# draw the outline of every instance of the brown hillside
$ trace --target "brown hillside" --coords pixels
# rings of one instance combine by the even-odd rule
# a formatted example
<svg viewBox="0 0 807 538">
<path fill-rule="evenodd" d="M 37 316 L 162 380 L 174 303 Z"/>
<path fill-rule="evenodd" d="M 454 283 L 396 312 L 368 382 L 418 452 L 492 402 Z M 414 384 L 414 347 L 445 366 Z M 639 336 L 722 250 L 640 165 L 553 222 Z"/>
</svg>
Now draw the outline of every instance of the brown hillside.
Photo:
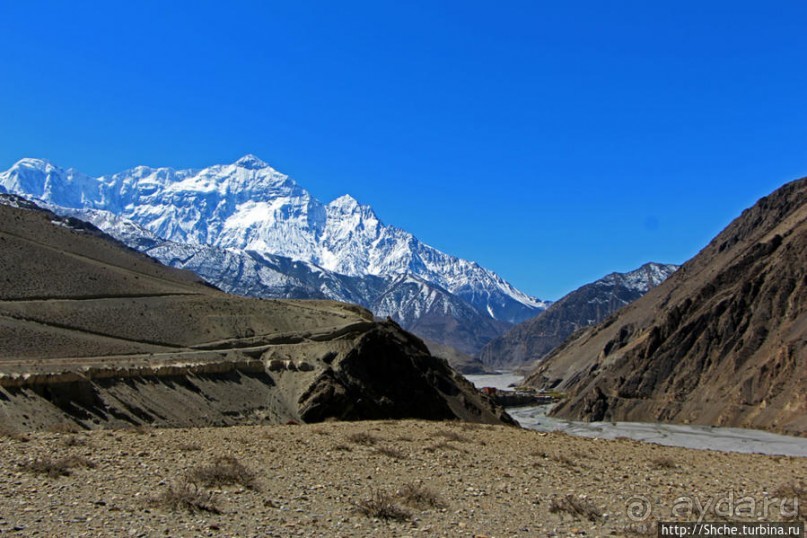
<svg viewBox="0 0 807 538">
<path fill-rule="evenodd" d="M 553 411 L 558 416 L 587 420 L 621 420 L 677 422 L 751 427 L 800 434 L 807 430 L 807 177 L 787 184 L 746 211 L 663 284 L 601 324 L 586 331 L 550 355 L 527 379 L 530 384 L 566 391 L 568 398 Z"/>
<path fill-rule="evenodd" d="M 487 422 L 510 419 L 442 361 L 431 356 L 424 344 L 392 323 L 376 323 L 369 312 L 356 306 L 326 301 L 260 300 L 229 296 L 201 282 L 194 275 L 166 267 L 115 242 L 88 224 L 58 217 L 15 197 L 1 196 L 0 215 L 0 425 L 23 430 L 39 428 L 69 420 L 88 428 L 97 425 L 121 426 L 145 423 L 179 426 L 369 418 L 397 418 L 464 419 Z"/>
</svg>

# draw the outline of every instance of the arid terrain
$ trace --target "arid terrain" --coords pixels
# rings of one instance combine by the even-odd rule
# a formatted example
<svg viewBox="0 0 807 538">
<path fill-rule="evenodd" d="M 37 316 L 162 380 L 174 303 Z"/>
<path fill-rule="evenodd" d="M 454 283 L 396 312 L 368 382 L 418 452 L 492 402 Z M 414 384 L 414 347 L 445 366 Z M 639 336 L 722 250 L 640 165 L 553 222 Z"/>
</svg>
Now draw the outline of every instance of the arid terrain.
<svg viewBox="0 0 807 538">
<path fill-rule="evenodd" d="M 564 392 L 569 397 L 553 410 L 554 415 L 575 420 L 669 422 L 757 428 L 800 436 L 807 434 L 807 214 L 807 177 L 784 185 L 742 213 L 704 249 L 661 284 L 602 323 L 575 335 L 550 354 L 525 381 L 529 384 Z"/>
<path fill-rule="evenodd" d="M 0 533 L 15 530 L 25 536 L 306 536 L 337 537 L 372 536 L 520 537 L 545 536 L 655 536 L 655 521 L 677 520 L 732 521 L 779 521 L 793 518 L 795 496 L 806 507 L 807 459 L 721 453 L 659 446 L 626 440 L 595 440 L 507 427 L 454 422 L 376 421 L 302 425 L 238 426 L 225 428 L 97 430 L 71 433 L 68 425 L 61 432 L 6 433 L 0 440 Z"/>
<path fill-rule="evenodd" d="M 168 268 L 110 238 L 91 225 L 75 219 L 59 217 L 20 198 L 0 194 L 0 344 L 0 426 L 35 430 L 70 421 L 85 428 L 130 426 L 143 424 L 178 427 L 323 421 L 330 418 L 353 419 L 415 418 L 432 419 L 461 419 L 490 423 L 509 423 L 510 419 L 442 360 L 432 356 L 423 342 L 390 321 L 377 321 L 363 307 L 330 301 L 262 300 L 227 295 L 201 281 L 191 273 Z"/>
</svg>

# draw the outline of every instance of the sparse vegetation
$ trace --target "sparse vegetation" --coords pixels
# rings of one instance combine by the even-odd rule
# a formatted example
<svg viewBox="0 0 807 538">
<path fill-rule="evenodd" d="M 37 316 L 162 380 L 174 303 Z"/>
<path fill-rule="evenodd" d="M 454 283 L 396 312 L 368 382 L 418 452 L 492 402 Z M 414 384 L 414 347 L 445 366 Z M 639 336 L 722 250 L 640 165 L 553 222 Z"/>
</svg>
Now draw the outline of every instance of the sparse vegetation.
<svg viewBox="0 0 807 538">
<path fill-rule="evenodd" d="M 378 440 L 375 436 L 366 432 L 356 432 L 348 436 L 348 440 L 353 443 L 365 446 L 372 446 L 376 444 Z"/>
<path fill-rule="evenodd" d="M 87 438 L 81 436 L 75 435 L 70 435 L 64 438 L 64 444 L 66 447 L 87 446 L 88 442 Z"/>
<path fill-rule="evenodd" d="M 17 441 L 21 442 L 25 442 L 29 441 L 29 437 L 25 433 L 20 432 L 9 425 L 5 424 L 0 424 L 0 437 L 5 437 Z"/>
<path fill-rule="evenodd" d="M 807 484 L 795 481 L 779 485 L 772 493 L 773 497 L 781 500 L 788 501 L 788 507 L 794 511 L 794 517 L 807 517 Z M 795 516 L 796 507 L 798 511 L 798 516 Z"/>
<path fill-rule="evenodd" d="M 407 483 L 399 490 L 398 495 L 402 502 L 414 508 L 421 509 L 438 508 L 445 508 L 446 504 L 439 496 L 436 492 L 422 485 L 413 483 Z"/>
<path fill-rule="evenodd" d="M 437 433 L 437 436 L 443 437 L 445 439 L 449 441 L 464 442 L 470 442 L 469 438 L 455 431 L 451 430 L 442 430 Z"/>
<path fill-rule="evenodd" d="M 370 498 L 361 500 L 353 505 L 358 512 L 370 518 L 374 518 L 397 521 L 405 521 L 410 519 L 412 515 L 409 511 L 397 504 L 395 496 L 387 492 L 380 490 L 374 490 Z"/>
<path fill-rule="evenodd" d="M 57 433 L 72 434 L 80 432 L 82 428 L 79 427 L 76 423 L 72 422 L 59 422 L 61 423 L 54 424 L 48 427 L 46 431 L 53 433 Z"/>
<path fill-rule="evenodd" d="M 68 456 L 60 459 L 53 459 L 48 457 L 38 458 L 32 461 L 19 464 L 22 469 L 35 474 L 41 474 L 46 475 L 52 478 L 57 478 L 61 476 L 69 476 L 74 468 L 94 468 L 95 464 L 86 458 L 81 456 Z"/>
<path fill-rule="evenodd" d="M 198 467 L 190 471 L 187 476 L 188 481 L 208 487 L 215 486 L 240 485 L 249 489 L 257 489 L 256 475 L 235 458 L 231 456 L 222 456 L 215 459 L 211 465 Z"/>
<path fill-rule="evenodd" d="M 467 453 L 465 449 L 455 446 L 451 442 L 447 441 L 442 441 L 428 446 L 423 449 L 425 452 L 432 453 L 442 450 L 452 450 L 460 452 Z"/>
<path fill-rule="evenodd" d="M 207 512 L 220 515 L 221 511 L 213 494 L 203 489 L 200 485 L 185 480 L 181 480 L 175 484 L 169 486 L 167 490 L 158 496 L 151 499 L 150 505 L 163 508 L 173 511 L 186 511 L 191 513 L 202 512 Z"/>
<path fill-rule="evenodd" d="M 595 522 L 603 518 L 601 510 L 594 505 L 591 501 L 584 497 L 578 497 L 571 494 L 568 494 L 562 497 L 553 497 L 550 502 L 549 512 L 559 514 L 567 513 L 576 518 L 584 518 L 591 522 Z"/>
<path fill-rule="evenodd" d="M 374 450 L 378 453 L 393 459 L 399 460 L 407 457 L 405 453 L 395 448 L 391 447 L 378 447 Z"/>
<path fill-rule="evenodd" d="M 658 457 L 653 459 L 651 463 L 652 467 L 659 470 L 669 470 L 676 469 L 678 466 L 675 461 L 675 460 L 670 457 Z"/>
</svg>

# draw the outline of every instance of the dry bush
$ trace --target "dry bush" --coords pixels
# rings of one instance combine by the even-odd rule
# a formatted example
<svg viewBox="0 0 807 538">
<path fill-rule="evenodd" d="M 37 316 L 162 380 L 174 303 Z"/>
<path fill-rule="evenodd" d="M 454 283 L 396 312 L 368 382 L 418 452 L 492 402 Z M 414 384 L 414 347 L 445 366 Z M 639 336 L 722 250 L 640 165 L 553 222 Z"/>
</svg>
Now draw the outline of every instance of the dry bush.
<svg viewBox="0 0 807 538">
<path fill-rule="evenodd" d="M 358 512 L 370 518 L 374 518 L 398 521 L 405 521 L 411 518 L 412 514 L 404 508 L 398 505 L 395 501 L 395 497 L 389 493 L 379 490 L 375 490 L 369 499 L 363 499 L 353 505 Z"/>
<path fill-rule="evenodd" d="M 70 456 L 58 459 L 52 459 L 48 457 L 38 458 L 32 461 L 19 464 L 23 470 L 36 474 L 43 474 L 53 478 L 57 478 L 61 476 L 70 476 L 72 468 L 95 468 L 95 464 L 86 458 L 79 456 Z"/>
<path fill-rule="evenodd" d="M 773 497 L 784 501 L 793 500 L 792 503 L 788 503 L 787 507 L 793 511 L 795 516 L 796 509 L 802 518 L 807 517 L 807 485 L 802 482 L 797 482 L 793 482 L 785 483 L 774 489 L 772 493 Z"/>
<path fill-rule="evenodd" d="M 582 517 L 592 522 L 595 522 L 603 518 L 601 510 L 595 506 L 592 502 L 585 498 L 577 497 L 571 494 L 568 494 L 563 497 L 553 497 L 550 502 L 549 513 L 556 513 L 560 514 L 567 513 L 578 519 Z"/>
<path fill-rule="evenodd" d="M 659 457 L 652 460 L 651 465 L 654 468 L 660 470 L 669 470 L 676 469 L 678 466 L 675 461 L 675 460 L 670 457 Z"/>
<path fill-rule="evenodd" d="M 21 442 L 27 442 L 31 439 L 27 435 L 17 430 L 8 424 L 0 423 L 0 437 L 4 437 L 10 439 Z"/>
<path fill-rule="evenodd" d="M 140 424 L 127 429 L 129 432 L 137 434 L 142 435 L 153 433 L 153 427 L 149 424 Z"/>
<path fill-rule="evenodd" d="M 88 438 L 74 435 L 71 435 L 64 438 L 64 445 L 67 447 L 71 447 L 84 446 L 88 445 Z"/>
<path fill-rule="evenodd" d="M 379 447 L 375 449 L 375 452 L 396 460 L 404 459 L 408 456 L 405 453 L 397 449 L 390 447 Z"/>
<path fill-rule="evenodd" d="M 157 507 L 165 508 L 172 511 L 178 511 L 183 510 L 191 513 L 202 512 L 207 512 L 215 514 L 221 513 L 215 498 L 210 492 L 206 491 L 197 484 L 185 480 L 181 480 L 175 484 L 169 486 L 167 490 L 155 498 L 151 499 L 150 504 Z"/>
<path fill-rule="evenodd" d="M 425 452 L 432 453 L 443 450 L 453 450 L 459 452 L 467 453 L 467 450 L 456 446 L 452 444 L 448 441 L 442 441 L 429 446 L 428 446 L 423 449 Z"/>
<path fill-rule="evenodd" d="M 561 455 L 556 455 L 551 458 L 552 460 L 557 462 L 566 467 L 573 468 L 577 467 L 578 465 L 576 462 L 567 456 L 560 454 Z"/>
<path fill-rule="evenodd" d="M 190 471 L 187 476 L 189 481 L 209 487 L 214 486 L 240 485 L 249 489 L 257 489 L 257 483 L 255 473 L 250 470 L 241 463 L 234 457 L 230 456 L 222 456 L 215 459 L 211 465 L 198 467 Z"/>
<path fill-rule="evenodd" d="M 83 429 L 73 422 L 60 422 L 52 425 L 47 428 L 47 432 L 56 433 L 73 434 L 78 433 Z"/>
<path fill-rule="evenodd" d="M 436 492 L 422 485 L 411 483 L 406 483 L 398 492 L 398 497 L 406 505 L 422 510 L 432 508 L 438 509 L 447 507 L 446 503 L 442 500 Z"/>
<path fill-rule="evenodd" d="M 356 432 L 348 436 L 348 440 L 356 444 L 367 446 L 372 446 L 376 444 L 378 440 L 376 437 L 366 432 Z"/>
<path fill-rule="evenodd" d="M 435 435 L 442 437 L 448 441 L 465 442 L 470 442 L 471 440 L 467 437 L 460 434 L 452 430 L 441 430 Z"/>
</svg>

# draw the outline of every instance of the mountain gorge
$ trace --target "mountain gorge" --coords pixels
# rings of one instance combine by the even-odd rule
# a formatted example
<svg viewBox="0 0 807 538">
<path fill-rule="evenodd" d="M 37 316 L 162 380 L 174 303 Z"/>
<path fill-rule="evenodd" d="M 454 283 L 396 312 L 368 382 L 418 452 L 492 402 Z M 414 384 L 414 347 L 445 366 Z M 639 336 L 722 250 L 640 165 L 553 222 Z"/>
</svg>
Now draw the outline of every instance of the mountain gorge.
<svg viewBox="0 0 807 538">
<path fill-rule="evenodd" d="M 376 316 L 391 318 L 424 337 L 472 355 L 511 326 L 543 311 L 549 304 L 518 291 L 493 272 L 425 245 L 408 232 L 383 223 L 371 208 L 346 195 L 324 205 L 287 176 L 249 154 L 232 164 L 211 166 L 202 170 L 138 167 L 117 174 L 95 178 L 36 159 L 23 159 L 0 175 L 0 189 L 44 202 L 54 211 L 87 220 L 123 242 L 171 266 L 190 269 L 227 292 L 259 297 L 324 298 L 355 303 L 371 309 Z"/>
<path fill-rule="evenodd" d="M 800 435 L 807 431 L 807 177 L 785 185 L 746 210 L 697 255 L 656 288 L 603 323 L 582 332 L 549 355 L 527 379 L 528 384 L 563 391 L 569 397 L 553 410 L 553 414 L 570 419 L 691 423 L 759 428 Z"/>
<path fill-rule="evenodd" d="M 633 271 L 625 273 L 612 273 L 592 283 L 587 284 L 568 294 L 537 316 L 513 327 L 505 334 L 489 342 L 482 350 L 479 357 L 483 364 L 496 369 L 512 369 L 525 366 L 544 357 L 578 330 L 601 322 L 610 315 L 646 294 L 649 290 L 659 285 L 679 267 L 669 264 L 648 263 Z"/>
</svg>

